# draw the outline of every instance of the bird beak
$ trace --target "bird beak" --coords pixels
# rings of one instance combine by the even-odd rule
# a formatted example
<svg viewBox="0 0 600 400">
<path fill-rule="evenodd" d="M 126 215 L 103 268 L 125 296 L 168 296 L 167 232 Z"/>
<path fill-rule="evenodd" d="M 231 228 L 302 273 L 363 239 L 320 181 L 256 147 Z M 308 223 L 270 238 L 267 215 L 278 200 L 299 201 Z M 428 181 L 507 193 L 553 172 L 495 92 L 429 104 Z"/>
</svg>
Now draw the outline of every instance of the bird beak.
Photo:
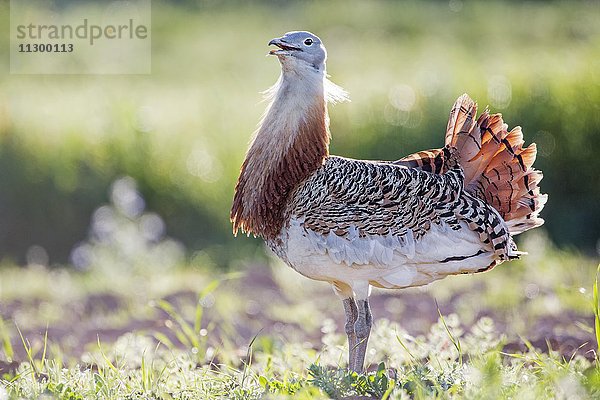
<svg viewBox="0 0 600 400">
<path fill-rule="evenodd" d="M 280 38 L 275 38 L 271 40 L 270 40 L 268 44 L 268 46 L 277 45 L 279 42 L 280 44 Z M 271 55 L 276 55 L 276 54 L 278 50 L 276 49 L 271 49 L 268 54 Z"/>
<path fill-rule="evenodd" d="M 268 46 L 274 45 L 280 48 L 278 49 L 274 49 L 270 50 L 269 55 L 290 55 L 294 51 L 302 51 L 302 49 L 289 44 L 282 38 L 275 38 L 268 42 Z"/>
</svg>

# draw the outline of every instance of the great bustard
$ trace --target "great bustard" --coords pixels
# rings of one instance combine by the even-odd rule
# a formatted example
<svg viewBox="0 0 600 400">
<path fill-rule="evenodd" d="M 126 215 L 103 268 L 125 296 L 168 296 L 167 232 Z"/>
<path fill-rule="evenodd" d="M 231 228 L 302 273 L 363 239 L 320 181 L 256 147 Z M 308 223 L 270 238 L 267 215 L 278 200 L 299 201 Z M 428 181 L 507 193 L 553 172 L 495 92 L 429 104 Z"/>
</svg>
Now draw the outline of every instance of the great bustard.
<svg viewBox="0 0 600 400">
<path fill-rule="evenodd" d="M 261 237 L 278 256 L 299 273 L 313 279 L 329 282 L 342 300 L 346 316 L 345 330 L 349 340 L 349 368 L 362 372 L 372 318 L 368 301 L 371 287 L 400 288 L 424 285 L 448 275 L 481 272 L 520 255 L 511 236 L 544 224 L 538 216 L 548 197 L 537 188 L 543 173 L 532 168 L 536 155 L 535 143 L 525 148 L 520 127 L 508 131 L 499 113 L 491 116 L 487 110 L 476 119 L 476 104 L 465 94 L 458 98 L 451 111 L 443 148 L 420 152 L 392 162 L 356 160 L 329 155 L 329 122 L 327 102 L 345 99 L 345 92 L 326 78 L 326 51 L 320 39 L 310 32 L 290 32 L 268 43 L 280 48 L 269 52 L 279 58 L 282 69 L 281 77 L 269 92 L 272 100 L 251 142 L 236 186 L 231 215 L 234 230 Z"/>
</svg>

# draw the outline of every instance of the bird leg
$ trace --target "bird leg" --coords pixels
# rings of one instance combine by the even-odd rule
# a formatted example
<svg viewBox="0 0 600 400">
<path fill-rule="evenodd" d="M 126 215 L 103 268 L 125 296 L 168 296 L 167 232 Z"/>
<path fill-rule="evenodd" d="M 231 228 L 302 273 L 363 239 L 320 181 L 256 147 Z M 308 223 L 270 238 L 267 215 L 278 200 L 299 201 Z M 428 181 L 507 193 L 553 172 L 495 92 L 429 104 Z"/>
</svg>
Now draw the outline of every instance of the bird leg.
<svg viewBox="0 0 600 400">
<path fill-rule="evenodd" d="M 343 304 L 346 318 L 345 329 L 348 338 L 349 352 L 349 368 L 354 370 L 354 366 L 356 357 L 357 343 L 357 337 L 355 333 L 355 324 L 357 320 L 358 316 L 358 311 L 356 303 L 353 297 L 350 297 L 343 300 Z"/>
<path fill-rule="evenodd" d="M 354 362 L 351 366 L 352 370 L 362 374 L 364 367 L 364 363 L 368 340 L 372 324 L 372 317 L 369 305 L 368 298 L 366 299 L 357 301 L 358 309 L 358 318 L 357 318 L 354 326 L 354 330 L 357 342 Z"/>
</svg>

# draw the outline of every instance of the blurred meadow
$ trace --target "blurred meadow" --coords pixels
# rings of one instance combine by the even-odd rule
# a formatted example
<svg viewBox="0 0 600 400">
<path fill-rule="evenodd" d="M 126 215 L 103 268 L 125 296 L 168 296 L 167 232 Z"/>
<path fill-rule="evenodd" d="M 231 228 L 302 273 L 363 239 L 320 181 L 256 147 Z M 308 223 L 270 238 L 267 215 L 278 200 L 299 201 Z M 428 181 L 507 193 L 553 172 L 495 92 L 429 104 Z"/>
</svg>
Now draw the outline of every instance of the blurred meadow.
<svg viewBox="0 0 600 400">
<path fill-rule="evenodd" d="M 597 357 L 598 301 L 593 285 L 600 254 L 600 32 L 600 2 L 565 2 L 359 1 L 343 2 L 227 1 L 152 1 L 152 75 L 8 75 L 8 59 L 0 69 L 0 261 L 0 398 L 259 398 L 284 396 L 335 398 L 588 398 L 600 396 L 600 365 Z M 483 108 L 502 113 L 509 126 L 522 125 L 526 142 L 538 144 L 536 167 L 545 173 L 541 191 L 549 194 L 542 228 L 518 237 L 519 247 L 530 255 L 481 275 L 453 277 L 426 287 L 395 292 L 376 291 L 371 300 L 376 321 L 367 357 L 371 373 L 368 377 L 346 373 L 342 306 L 327 285 L 308 281 L 273 258 L 258 239 L 232 236 L 229 214 L 234 185 L 250 137 L 266 105 L 259 94 L 275 82 L 280 72 L 277 60 L 266 56 L 268 40 L 299 28 L 321 36 L 329 52 L 328 71 L 333 81 L 350 92 L 352 102 L 331 107 L 332 154 L 369 159 L 396 159 L 415 151 L 441 146 L 450 106 L 465 91 Z M 8 1 L 0 1 L 0 49 L 8 55 Z"/>
</svg>

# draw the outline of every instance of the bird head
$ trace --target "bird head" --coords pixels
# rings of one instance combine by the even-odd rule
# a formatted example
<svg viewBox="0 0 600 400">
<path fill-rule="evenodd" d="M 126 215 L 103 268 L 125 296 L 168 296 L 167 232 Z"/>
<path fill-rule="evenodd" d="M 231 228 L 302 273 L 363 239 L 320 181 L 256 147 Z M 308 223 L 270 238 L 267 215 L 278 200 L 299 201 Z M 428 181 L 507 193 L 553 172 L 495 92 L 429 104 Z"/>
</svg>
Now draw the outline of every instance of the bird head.
<svg viewBox="0 0 600 400">
<path fill-rule="evenodd" d="M 286 68 L 295 69 L 308 66 L 313 68 L 318 71 L 324 71 L 327 54 L 326 50 L 318 36 L 306 31 L 295 31 L 287 33 L 279 38 L 272 39 L 268 44 L 277 46 L 280 49 L 273 49 L 268 54 L 277 56 L 285 70 Z"/>
</svg>

